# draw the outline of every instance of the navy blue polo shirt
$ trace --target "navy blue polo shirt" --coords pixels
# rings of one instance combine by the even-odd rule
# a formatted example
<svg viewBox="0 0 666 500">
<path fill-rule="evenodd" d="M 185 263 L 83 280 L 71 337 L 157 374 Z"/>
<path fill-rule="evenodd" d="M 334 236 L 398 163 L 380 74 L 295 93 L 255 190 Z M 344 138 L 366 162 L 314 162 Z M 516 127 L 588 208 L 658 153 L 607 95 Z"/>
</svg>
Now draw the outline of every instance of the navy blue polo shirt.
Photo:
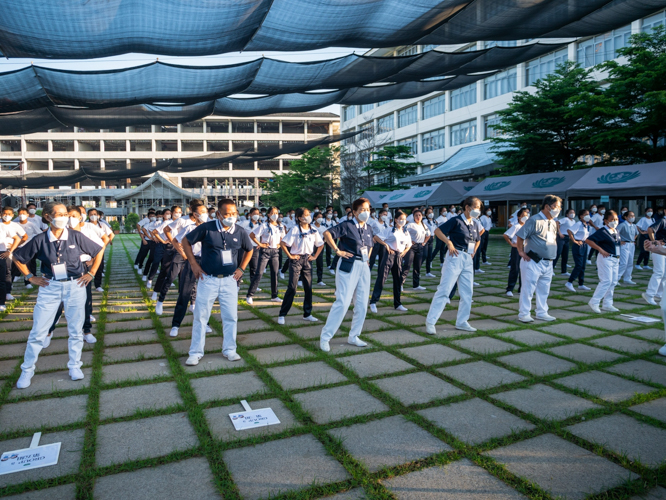
<svg viewBox="0 0 666 500">
<path fill-rule="evenodd" d="M 467 252 L 468 243 L 477 242 L 480 240 L 480 223 L 474 219 L 472 220 L 472 224 L 468 225 L 463 213 L 450 219 L 439 226 L 438 229 L 446 236 L 450 239 L 454 247 L 459 251 Z"/>
<path fill-rule="evenodd" d="M 653 230 L 655 240 L 666 240 L 666 218 L 662 218 L 657 222 L 650 226 Z"/>
<path fill-rule="evenodd" d="M 37 235 L 26 243 L 23 247 L 17 249 L 13 255 L 18 262 L 28 264 L 35 255 L 41 262 L 41 274 L 50 279 L 54 276 L 50 265 L 62 263 L 66 264 L 68 277 L 78 277 L 88 272 L 88 268 L 80 259 L 82 255 L 90 255 L 93 259 L 103 248 L 78 231 L 64 229 L 60 240 L 55 239 L 50 230 Z"/>
<path fill-rule="evenodd" d="M 621 245 L 621 238 L 618 231 L 611 233 L 605 225 L 604 227 L 594 233 L 588 237 L 589 240 L 594 242 L 602 249 L 612 255 L 619 257 L 619 255 L 616 251 L 616 245 Z"/>
<path fill-rule="evenodd" d="M 223 228 L 223 224 L 216 220 L 199 225 L 186 236 L 189 244 L 202 243 L 201 256 L 201 266 L 205 274 L 216 276 L 228 276 L 234 273 L 237 268 L 239 249 L 248 252 L 253 251 L 253 245 L 246 231 L 236 223 L 227 232 Z M 231 264 L 223 265 L 222 254 L 223 250 L 231 250 Z"/>
<path fill-rule="evenodd" d="M 361 248 L 364 246 L 370 251 L 374 244 L 373 239 L 374 236 L 372 228 L 366 223 L 362 229 L 358 224 L 355 218 L 350 220 L 346 220 L 327 230 L 333 239 L 339 239 L 338 248 L 343 251 L 351 253 L 358 258 L 362 258 Z"/>
</svg>

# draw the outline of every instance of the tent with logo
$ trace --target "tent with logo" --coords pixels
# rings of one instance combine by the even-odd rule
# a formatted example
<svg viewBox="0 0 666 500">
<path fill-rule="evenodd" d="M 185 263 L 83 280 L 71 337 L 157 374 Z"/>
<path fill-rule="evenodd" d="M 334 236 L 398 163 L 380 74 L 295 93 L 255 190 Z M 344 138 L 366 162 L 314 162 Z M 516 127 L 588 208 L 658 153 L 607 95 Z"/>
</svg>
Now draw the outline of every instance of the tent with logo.
<svg viewBox="0 0 666 500">
<path fill-rule="evenodd" d="M 462 200 L 468 196 L 471 191 L 479 182 L 447 181 L 443 181 L 427 200 L 427 204 L 434 207 L 455 204 L 459 204 Z"/>
<path fill-rule="evenodd" d="M 655 163 L 621 166 L 597 167 L 590 169 L 575 183 L 567 190 L 567 197 L 572 198 L 591 198 L 595 199 L 601 196 L 606 196 L 626 199 L 635 197 L 652 196 L 666 196 L 666 162 L 657 162 Z"/>
<path fill-rule="evenodd" d="M 377 208 L 381 207 L 383 202 L 382 200 L 392 193 L 389 191 L 365 191 L 360 197 L 366 198 L 370 201 L 371 207 Z"/>
<path fill-rule="evenodd" d="M 388 192 L 384 191 L 365 191 L 362 196 L 369 199 L 372 207 L 380 208 L 383 203 L 388 203 L 389 208 L 411 208 L 422 205 L 439 206 L 443 205 L 458 204 L 467 196 L 469 191 L 475 187 L 478 183 L 474 182 L 450 181 L 445 181 L 440 184 L 436 184 L 431 186 L 419 187 L 392 191 Z"/>
</svg>

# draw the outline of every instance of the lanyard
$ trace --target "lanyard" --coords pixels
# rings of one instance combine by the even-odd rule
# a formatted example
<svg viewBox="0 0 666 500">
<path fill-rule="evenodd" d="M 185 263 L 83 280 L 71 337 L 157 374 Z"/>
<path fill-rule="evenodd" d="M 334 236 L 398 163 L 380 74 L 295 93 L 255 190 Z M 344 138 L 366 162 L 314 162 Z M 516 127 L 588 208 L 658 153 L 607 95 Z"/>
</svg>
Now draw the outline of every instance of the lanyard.
<svg viewBox="0 0 666 500">
<path fill-rule="evenodd" d="M 474 224 L 473 220 L 471 224 L 467 224 L 467 223 L 464 217 L 464 214 L 460 214 L 460 219 L 462 220 L 463 224 L 466 228 L 468 235 L 469 239 L 468 243 L 475 241 L 474 234 L 474 230 L 473 228 Z"/>
<path fill-rule="evenodd" d="M 226 240 L 225 233 L 228 233 L 228 231 L 224 231 L 220 222 L 217 218 L 216 223 L 218 231 L 219 232 L 222 239 L 223 245 L 223 250 L 226 250 Z"/>
</svg>

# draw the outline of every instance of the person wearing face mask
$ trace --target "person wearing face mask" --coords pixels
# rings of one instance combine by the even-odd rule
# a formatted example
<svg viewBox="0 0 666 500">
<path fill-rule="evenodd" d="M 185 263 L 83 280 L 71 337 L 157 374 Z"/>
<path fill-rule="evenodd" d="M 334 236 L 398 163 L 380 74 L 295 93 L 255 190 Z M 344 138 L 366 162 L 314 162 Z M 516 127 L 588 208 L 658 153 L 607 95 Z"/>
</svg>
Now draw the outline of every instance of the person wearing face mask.
<svg viewBox="0 0 666 500">
<path fill-rule="evenodd" d="M 182 268 L 183 262 L 183 258 L 176 250 L 173 244 L 174 238 L 186 223 L 187 219 L 182 216 L 182 207 L 175 205 L 171 207 L 171 219 L 163 228 L 165 247 L 160 267 L 160 271 L 154 285 L 151 300 L 157 301 L 155 308 L 156 314 L 161 315 L 163 312 L 163 302 L 169 289 Z"/>
<path fill-rule="evenodd" d="M 448 212 L 447 217 L 449 220 L 457 216 L 457 208 L 455 205 L 451 205 Z"/>
<path fill-rule="evenodd" d="M 253 304 L 253 297 L 257 290 L 259 283 L 268 264 L 270 266 L 271 288 L 271 301 L 279 303 L 283 302 L 278 296 L 278 272 L 280 271 L 279 262 L 279 253 L 280 243 L 285 234 L 284 228 L 277 223 L 279 210 L 275 207 L 271 207 L 267 213 L 269 221 L 256 227 L 249 236 L 251 240 L 255 242 L 260 249 L 260 255 L 257 270 L 251 282 L 246 297 L 247 304 Z"/>
<path fill-rule="evenodd" d="M 588 209 L 583 209 L 578 212 L 579 221 L 575 223 L 567 231 L 570 241 L 572 254 L 574 261 L 574 267 L 565 286 L 571 292 L 576 293 L 573 283 L 578 279 L 578 290 L 585 291 L 590 291 L 591 289 L 584 285 L 584 281 L 587 258 L 588 248 L 585 242 L 589 236 L 591 231 L 589 223 L 591 218 Z"/>
<path fill-rule="evenodd" d="M 425 248 L 431 236 L 430 231 L 423 221 L 423 216 L 421 210 L 417 210 L 412 214 L 414 222 L 408 223 L 405 229 L 410 235 L 412 244 L 410 248 L 407 252 L 402 262 L 402 275 L 401 286 L 405 283 L 409 274 L 410 268 L 412 271 L 412 283 L 414 291 L 425 291 L 425 287 L 420 286 L 420 274 L 422 262 L 425 255 Z"/>
<path fill-rule="evenodd" d="M 511 246 L 510 259 L 510 269 L 506 291 L 506 295 L 510 297 L 514 296 L 513 292 L 517 282 L 520 283 L 520 262 L 521 258 L 518 252 L 517 245 L 517 233 L 522 227 L 529 217 L 529 210 L 526 208 L 520 209 L 516 215 L 517 219 L 516 223 L 507 229 L 503 236 L 506 242 Z"/>
<path fill-rule="evenodd" d="M 333 227 L 336 224 L 333 220 L 333 214 L 332 209 L 327 209 L 327 211 L 324 215 L 324 220 L 322 224 L 326 229 Z M 331 248 L 327 245 L 325 245 L 326 265 L 329 269 L 331 267 L 332 255 Z"/>
<path fill-rule="evenodd" d="M 150 222 L 142 228 L 144 234 L 148 240 L 148 244 L 149 248 L 146 262 L 143 269 L 142 276 L 142 281 L 148 282 L 148 273 L 150 272 L 154 259 L 155 249 L 158 243 L 154 235 L 154 230 L 163 223 L 163 211 L 159 210 L 149 217 Z M 148 289 L 152 284 L 147 284 Z"/>
<path fill-rule="evenodd" d="M 250 210 L 249 215 L 246 221 L 239 223 L 239 224 L 249 235 L 253 230 L 261 225 L 260 218 L 261 220 L 261 214 L 259 209 L 255 207 Z M 249 265 L 249 278 L 251 282 L 254 277 L 258 264 L 259 255 L 260 253 L 257 249 L 256 242 L 252 241 L 253 248 L 254 250 Z M 242 252 L 238 254 L 240 259 L 239 264 L 244 256 Z"/>
<path fill-rule="evenodd" d="M 101 221 L 99 213 L 94 207 L 88 210 L 87 214 L 90 224 L 95 227 L 105 235 L 108 241 L 105 244 L 105 248 L 110 245 L 115 237 L 113 230 L 106 224 Z M 103 293 L 102 283 L 105 263 L 104 256 L 95 276 L 95 277 L 93 286 L 97 292 Z M 79 211 L 83 210 L 82 214 L 82 218 L 85 218 L 85 207 L 79 206 Z"/>
<path fill-rule="evenodd" d="M 626 220 L 626 215 L 629 210 L 628 207 L 625 206 L 621 208 L 619 217 L 620 221 L 620 224 L 622 224 L 623 220 Z"/>
<path fill-rule="evenodd" d="M 653 216 L 654 212 L 652 208 L 647 208 L 644 215 L 636 225 L 636 227 L 640 235 L 638 242 L 639 254 L 636 262 L 635 269 L 640 270 L 651 270 L 649 263 L 650 252 L 646 251 L 644 245 L 646 240 L 649 239 L 648 234 L 648 230 L 655 222 Z"/>
<path fill-rule="evenodd" d="M 643 299 L 650 305 L 657 305 L 657 301 L 661 300 L 666 279 L 666 258 L 657 253 L 653 253 L 653 272 L 646 290 L 642 295 Z M 648 238 L 653 242 L 664 245 L 666 241 L 666 219 L 663 217 L 648 228 Z"/>
<path fill-rule="evenodd" d="M 440 265 L 443 266 L 446 250 L 446 246 L 442 240 L 438 238 L 432 238 L 435 240 L 434 249 L 431 257 L 431 261 L 430 265 L 432 266 L 432 262 L 439 254 L 440 261 Z M 445 207 L 440 207 L 440 215 L 435 219 L 436 227 L 440 226 L 444 223 L 449 220 L 448 213 L 448 209 Z M 432 233 L 434 236 L 434 231 Z"/>
<path fill-rule="evenodd" d="M 376 220 L 371 217 L 368 222 L 368 225 L 373 229 L 373 234 L 377 235 L 386 228 L 390 227 L 389 221 L 387 213 L 383 208 L 379 212 L 379 216 L 377 220 Z M 380 243 L 375 242 L 372 253 L 369 263 L 370 269 L 372 270 L 377 259 L 381 262 L 381 254 L 384 247 Z"/>
<path fill-rule="evenodd" d="M 428 207 L 425 212 L 425 216 L 423 220 L 423 223 L 427 228 L 430 234 L 430 236 L 426 242 L 423 254 L 423 258 L 426 265 L 426 277 L 431 278 L 437 277 L 431 271 L 431 266 L 433 258 L 433 251 L 434 231 L 438 226 L 434 218 L 434 213 L 432 207 Z"/>
<path fill-rule="evenodd" d="M 326 282 L 323 282 L 324 262 L 324 250 L 322 246 L 322 251 L 318 253 L 316 260 L 317 270 L 317 286 L 326 286 Z M 325 225 L 325 219 L 321 213 L 315 213 L 313 217 L 314 221 L 313 226 L 318 232 L 323 242 L 323 235 L 327 228 Z"/>
<path fill-rule="evenodd" d="M 333 213 L 333 221 L 336 225 L 340 223 L 340 219 L 338 217 L 338 213 L 339 212 L 335 211 Z"/>
<path fill-rule="evenodd" d="M 569 253 L 569 240 L 568 229 L 574 226 L 575 210 L 570 208 L 566 213 L 566 216 L 557 220 L 558 237 L 557 242 L 557 255 L 553 264 L 553 270 L 557 267 L 558 260 L 561 258 L 561 276 L 570 276 L 567 270 L 567 266 Z"/>
<path fill-rule="evenodd" d="M 540 212 L 527 220 L 517 234 L 517 248 L 522 259 L 520 264 L 521 270 L 521 291 L 519 303 L 519 321 L 526 323 L 534 321 L 531 315 L 532 299 L 536 291 L 536 318 L 545 321 L 555 321 L 556 318 L 548 314 L 548 307 L 547 300 L 553 275 L 553 267 L 552 263 L 557 254 L 557 226 L 556 219 L 561 211 L 562 199 L 554 195 L 546 195 L 542 203 Z"/>
<path fill-rule="evenodd" d="M 67 321 L 69 356 L 68 367 L 71 380 L 83 380 L 81 356 L 83 344 L 83 335 L 82 331 L 85 318 L 86 288 L 93 279 L 101 260 L 102 247 L 94 242 L 79 231 L 67 229 L 70 220 L 66 206 L 52 201 L 45 204 L 43 212 L 50 222 L 49 230 L 36 236 L 23 247 L 17 250 L 14 255 L 17 265 L 33 286 L 39 286 L 39 291 L 33 313 L 33 325 L 28 338 L 21 375 L 17 383 L 17 388 L 24 389 L 30 385 L 37 360 L 61 302 L 64 304 L 64 313 Z M 42 278 L 32 275 L 26 265 L 36 254 L 41 263 Z M 89 268 L 84 262 L 86 255 L 93 260 Z"/>
<path fill-rule="evenodd" d="M 149 254 L 149 259 L 150 265 L 147 264 L 143 274 L 147 279 L 146 289 L 150 289 L 154 278 L 162 262 L 164 254 L 168 251 L 169 242 L 163 230 L 171 223 L 171 211 L 168 209 L 157 213 L 157 220 L 150 232 L 155 243 L 152 255 L 152 260 Z"/>
<path fill-rule="evenodd" d="M 10 296 L 7 286 L 7 266 L 12 266 L 13 252 L 21 245 L 22 238 L 10 225 L 5 223 L 3 210 L 3 223 L 0 223 L 0 312 L 6 311 L 6 300 L 13 300 L 6 298 Z"/>
<path fill-rule="evenodd" d="M 143 264 L 149 252 L 151 239 L 147 237 L 144 231 L 144 227 L 151 223 L 151 219 L 154 220 L 155 216 L 155 212 L 151 209 L 146 216 L 141 219 L 136 225 L 137 231 L 141 237 L 141 245 L 134 262 L 134 269 L 138 271 L 143 268 Z"/>
<path fill-rule="evenodd" d="M 18 235 L 22 244 L 28 241 L 28 235 L 21 225 L 13 221 L 14 215 L 14 211 L 12 207 L 5 206 L 2 211 L 2 226 L 6 235 L 4 242 L 0 242 L 0 258 L 6 260 L 6 269 L 4 275 L 0 275 L 0 279 L 5 279 L 5 297 L 7 301 L 15 300 L 11 293 L 13 284 L 13 280 L 14 274 L 12 270 L 13 266 L 12 261 L 12 252 L 8 252 L 13 243 L 13 236 Z"/>
<path fill-rule="evenodd" d="M 478 271 L 483 272 L 480 268 L 481 261 L 485 265 L 492 265 L 487 259 L 487 251 L 490 231 L 493 226 L 492 214 L 492 210 L 488 208 L 485 212 L 485 214 L 480 216 L 479 221 L 484 230 L 482 234 L 478 252 L 475 258 L 477 262 L 475 267 Z"/>
<path fill-rule="evenodd" d="M 238 310 L 238 294 L 240 281 L 250 260 L 253 249 L 250 238 L 245 230 L 236 224 L 237 218 L 237 207 L 232 199 L 223 199 L 219 202 L 216 219 L 200 225 L 193 230 L 181 241 L 194 275 L 198 281 L 190 350 L 186 365 L 196 366 L 204 355 L 206 329 L 215 300 L 219 301 L 221 322 L 223 327 L 223 343 L 222 354 L 230 361 L 237 361 L 241 359 L 236 350 L 236 341 Z M 197 262 L 192 248 L 196 243 L 201 243 L 201 260 Z M 238 266 L 238 253 L 241 249 L 245 251 L 245 256 Z"/>
<path fill-rule="evenodd" d="M 603 228 L 604 224 L 604 216 L 606 212 L 605 206 L 599 205 L 598 207 L 592 206 L 590 210 L 591 216 L 590 224 L 593 229 L 590 234 L 591 235 L 598 230 Z M 591 260 L 596 250 L 590 247 L 588 253 L 587 263 L 588 265 L 592 264 Z"/>
<path fill-rule="evenodd" d="M 35 222 L 30 222 L 28 208 L 20 208 L 19 210 L 18 223 L 25 231 L 28 237 L 26 241 L 19 246 L 23 246 L 34 237 L 43 232 L 40 228 L 42 218 L 39 218 L 39 224 Z M 36 258 L 34 258 L 28 263 L 28 267 L 31 274 L 36 274 L 37 270 Z M 25 281 L 24 285 L 29 289 L 34 288 L 29 282 Z M 18 275 L 21 273 L 17 268 Z"/>
<path fill-rule="evenodd" d="M 597 267 L 599 281 L 591 300 L 587 303 L 595 313 L 601 313 L 601 310 L 610 312 L 620 312 L 613 305 L 613 297 L 614 289 L 618 282 L 618 273 L 621 250 L 621 238 L 616 229 L 619 223 L 617 213 L 612 210 L 604 211 L 604 225 L 586 240 L 586 244 L 598 252 Z M 603 299 L 602 308 L 598 307 Z"/>
<path fill-rule="evenodd" d="M 636 239 L 638 235 L 638 231 L 635 224 L 635 215 L 633 211 L 626 210 L 624 214 L 624 220 L 616 227 L 621 239 L 621 252 L 618 273 L 618 280 L 622 279 L 624 283 L 630 285 L 635 285 L 636 283 L 632 281 L 633 261 L 635 250 Z"/>
<path fill-rule="evenodd" d="M 394 226 L 380 227 L 380 232 L 374 235 L 374 241 L 382 245 L 385 249 L 380 260 L 378 271 L 370 301 L 370 310 L 374 313 L 378 313 L 376 303 L 380 300 L 383 289 L 390 272 L 393 278 L 393 294 L 394 308 L 399 311 L 403 312 L 409 310 L 401 304 L 401 293 L 402 273 L 401 264 L 404 258 L 411 246 L 411 237 L 409 233 L 405 228 L 406 222 L 406 215 L 402 210 L 397 210 L 396 213 Z"/>
<path fill-rule="evenodd" d="M 27 221 L 36 225 L 40 232 L 42 232 L 48 229 L 48 224 L 44 224 L 43 218 L 36 214 L 37 210 L 35 203 L 27 203 L 26 208 L 28 213 L 28 217 Z M 15 218 L 13 222 L 19 222 L 19 218 Z"/>
<path fill-rule="evenodd" d="M 336 280 L 336 299 L 330 310 L 326 323 L 320 335 L 320 349 L 325 352 L 330 351 L 330 341 L 338 330 L 346 314 L 353 298 L 354 302 L 353 316 L 348 339 L 349 344 L 362 348 L 368 344 L 359 338 L 366 317 L 370 287 L 370 278 L 369 259 L 372 252 L 374 235 L 371 228 L 367 224 L 370 211 L 370 201 L 365 198 L 359 198 L 353 202 L 352 207 L 353 219 L 342 222 L 324 233 L 325 242 L 332 247 L 334 252 L 340 258 L 337 265 Z"/>
<path fill-rule="evenodd" d="M 480 235 L 483 229 L 480 223 L 477 219 L 481 213 L 481 201 L 475 197 L 469 197 L 464 200 L 462 205 L 463 211 L 459 216 L 454 217 L 436 229 L 435 236 L 446 244 L 448 250 L 442 270 L 441 279 L 431 303 L 425 324 L 427 334 L 436 334 L 436 324 L 449 301 L 454 284 L 458 283 L 460 299 L 455 329 L 472 332 L 477 331 L 468 322 L 470 314 L 473 292 L 474 256 L 480 244 Z"/>
<path fill-rule="evenodd" d="M 319 231 L 311 226 L 312 219 L 309 210 L 305 208 L 300 208 L 295 211 L 295 215 L 298 225 L 290 230 L 280 243 L 289 261 L 289 283 L 278 316 L 278 324 L 285 324 L 285 318 L 291 308 L 297 288 L 301 282 L 304 290 L 303 317 L 305 321 L 317 322 L 319 320 L 312 315 L 312 262 L 318 259 L 322 252 L 324 243 Z"/>
<path fill-rule="evenodd" d="M 513 225 L 517 223 L 518 218 L 518 213 L 524 209 L 528 209 L 528 217 L 530 211 L 527 206 L 527 202 L 522 202 L 519 206 L 517 210 L 512 214 L 509 220 L 509 224 L 508 226 L 509 228 Z"/>
</svg>

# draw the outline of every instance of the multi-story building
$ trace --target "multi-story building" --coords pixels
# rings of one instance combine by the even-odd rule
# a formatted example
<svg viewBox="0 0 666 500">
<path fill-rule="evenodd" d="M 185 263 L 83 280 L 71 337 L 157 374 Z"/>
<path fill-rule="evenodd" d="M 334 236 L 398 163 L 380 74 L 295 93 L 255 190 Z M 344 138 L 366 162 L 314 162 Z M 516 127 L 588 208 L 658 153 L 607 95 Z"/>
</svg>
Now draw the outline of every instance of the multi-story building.
<svg viewBox="0 0 666 500">
<path fill-rule="evenodd" d="M 481 176 L 491 172 L 496 164 L 488 141 L 496 132 L 491 126 L 498 123 L 497 111 L 507 108 L 517 90 L 531 91 L 535 82 L 553 72 L 558 64 L 567 60 L 576 61 L 588 69 L 604 61 L 618 58 L 618 49 L 628 45 L 630 35 L 665 23 L 666 13 L 662 11 L 649 17 L 637 20 L 622 28 L 592 37 L 576 39 L 544 39 L 543 43 L 569 43 L 564 47 L 534 60 L 519 64 L 456 90 L 430 94 L 414 99 L 386 101 L 362 106 L 343 106 L 341 112 L 341 132 L 370 128 L 376 132 L 371 139 L 364 142 L 362 135 L 342 143 L 349 151 L 384 145 L 406 145 L 411 147 L 416 160 L 422 163 L 418 176 L 410 177 L 407 182 L 417 185 L 426 185 L 444 180 L 477 180 Z M 454 46 L 411 46 L 392 49 L 373 49 L 367 54 L 377 56 L 410 55 L 434 49 L 451 52 L 480 50 L 496 46 L 513 46 L 534 42 L 534 40 L 500 42 L 486 41 Z M 595 78 L 603 79 L 604 73 L 594 72 Z M 343 157 L 342 170 L 346 166 Z"/>
</svg>

